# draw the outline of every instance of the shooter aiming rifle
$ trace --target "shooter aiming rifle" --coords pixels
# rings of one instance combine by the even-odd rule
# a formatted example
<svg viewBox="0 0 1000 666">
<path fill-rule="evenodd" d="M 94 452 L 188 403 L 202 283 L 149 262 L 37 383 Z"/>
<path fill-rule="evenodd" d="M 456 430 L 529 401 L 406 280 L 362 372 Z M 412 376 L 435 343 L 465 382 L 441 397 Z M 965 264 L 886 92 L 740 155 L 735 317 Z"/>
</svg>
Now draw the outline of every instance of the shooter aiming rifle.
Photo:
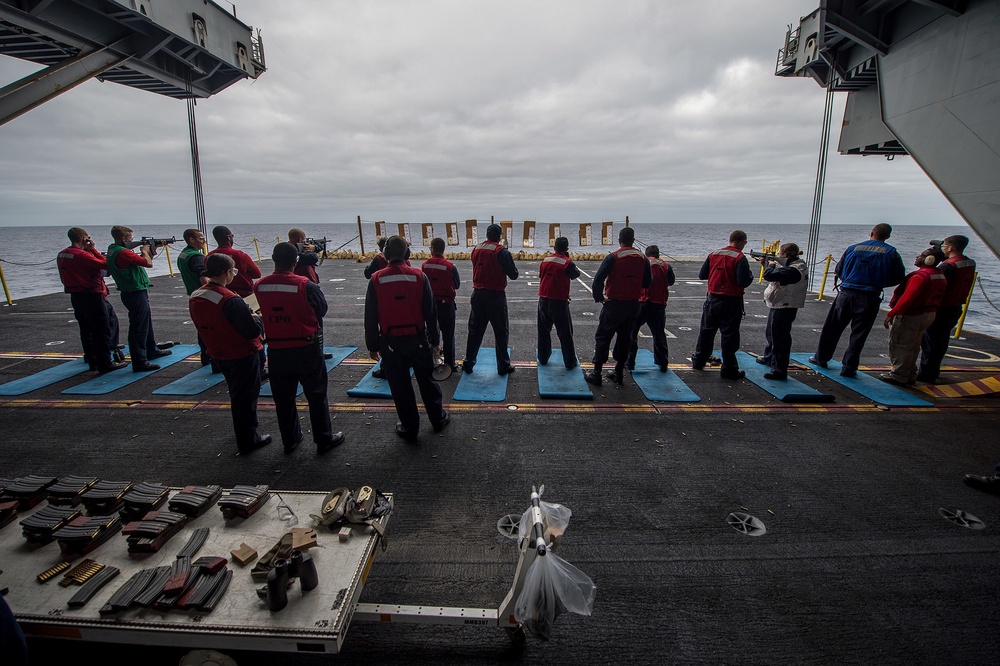
<svg viewBox="0 0 1000 666">
<path fill-rule="evenodd" d="M 763 263 L 765 262 L 776 261 L 779 265 L 783 266 L 787 265 L 788 259 L 787 257 L 781 257 L 773 253 L 759 252 L 752 249 L 749 254 L 753 258 Z"/>
<path fill-rule="evenodd" d="M 145 245 L 154 249 L 178 242 L 175 237 L 167 238 L 161 238 L 147 237 L 143 236 L 140 240 L 136 241 L 135 240 L 123 243 L 123 246 L 129 249 L 133 249 Z"/>
<path fill-rule="evenodd" d="M 321 239 L 308 238 L 304 243 L 297 243 L 296 246 L 300 254 L 306 251 L 305 246 L 310 245 L 314 246 L 314 252 L 318 255 L 319 259 L 318 265 L 322 265 L 326 255 L 328 239 L 324 237 Z"/>
</svg>

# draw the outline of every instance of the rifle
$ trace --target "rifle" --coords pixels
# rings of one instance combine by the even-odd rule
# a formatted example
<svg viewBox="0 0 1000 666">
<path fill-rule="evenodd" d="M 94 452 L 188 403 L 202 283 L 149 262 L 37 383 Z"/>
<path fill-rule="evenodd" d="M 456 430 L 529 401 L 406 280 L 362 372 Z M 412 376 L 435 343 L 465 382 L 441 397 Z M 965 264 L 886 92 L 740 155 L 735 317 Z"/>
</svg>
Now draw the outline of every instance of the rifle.
<svg viewBox="0 0 1000 666">
<path fill-rule="evenodd" d="M 323 261 L 325 258 L 328 239 L 324 237 L 321 239 L 308 238 L 305 243 L 297 243 L 296 245 L 299 252 L 300 253 L 304 252 L 305 245 L 311 245 L 315 246 L 315 252 L 319 258 L 319 265 L 322 265 Z"/>
<path fill-rule="evenodd" d="M 123 243 L 123 246 L 130 250 L 144 245 L 150 246 L 152 248 L 161 247 L 178 242 L 175 237 L 167 238 L 144 237 L 137 241 L 135 240 Z"/>
<path fill-rule="evenodd" d="M 763 263 L 764 262 L 776 261 L 779 265 L 783 266 L 787 265 L 788 258 L 779 256 L 771 253 L 759 252 L 751 249 L 750 254 L 751 257 L 757 259 Z"/>
</svg>

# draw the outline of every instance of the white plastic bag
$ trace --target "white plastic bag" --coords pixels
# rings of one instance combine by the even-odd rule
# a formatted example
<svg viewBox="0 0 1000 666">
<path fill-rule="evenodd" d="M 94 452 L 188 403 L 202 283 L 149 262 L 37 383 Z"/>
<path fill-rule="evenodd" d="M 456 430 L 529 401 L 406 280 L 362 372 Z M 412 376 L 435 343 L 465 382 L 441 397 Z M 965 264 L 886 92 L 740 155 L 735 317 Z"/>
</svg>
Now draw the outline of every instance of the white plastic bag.
<svg viewBox="0 0 1000 666">
<path fill-rule="evenodd" d="M 531 634 L 542 640 L 549 640 L 556 617 L 566 611 L 586 616 L 591 615 L 596 593 L 596 586 L 586 574 L 553 553 L 549 552 L 545 555 L 536 557 L 529 568 L 520 594 L 515 605 L 515 619 L 524 625 Z"/>
<path fill-rule="evenodd" d="M 551 543 L 562 536 L 567 529 L 572 513 L 569 508 L 559 504 L 539 500 L 539 506 L 545 528 L 544 536 L 547 544 Z M 532 538 L 533 519 L 531 505 L 523 514 L 520 521 L 518 533 L 518 545 L 520 546 L 523 540 Z M 539 497 L 544 491 L 544 485 L 539 490 Z"/>
</svg>

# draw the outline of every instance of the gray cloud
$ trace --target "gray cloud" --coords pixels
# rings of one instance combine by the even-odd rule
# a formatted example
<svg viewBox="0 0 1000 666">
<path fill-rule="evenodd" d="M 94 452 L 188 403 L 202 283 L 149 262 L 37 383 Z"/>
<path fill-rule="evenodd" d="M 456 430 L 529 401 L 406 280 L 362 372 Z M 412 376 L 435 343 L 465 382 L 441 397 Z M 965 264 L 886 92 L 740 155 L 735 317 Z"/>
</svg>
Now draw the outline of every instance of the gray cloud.
<svg viewBox="0 0 1000 666">
<path fill-rule="evenodd" d="M 356 216 L 394 221 L 441 221 L 479 217 L 573 222 L 605 219 L 683 222 L 808 222 L 823 104 L 823 91 L 811 81 L 778 79 L 772 72 L 787 25 L 817 7 L 816 0 L 751 1 L 724 0 L 690 3 L 590 0 L 534 2 L 386 1 L 361 3 L 248 0 L 238 4 L 239 18 L 263 30 L 268 71 L 255 82 L 241 82 L 196 106 L 209 224 L 287 221 L 291 223 L 350 222 Z M 0 128 L 0 224 L 193 223 L 193 200 L 184 103 L 94 80 Z M 908 159 L 847 158 L 833 154 L 830 163 L 825 211 L 826 222 L 958 223 L 959 218 L 922 172 Z M 7 83 L 36 68 L 6 57 L 0 61 L 0 81 Z"/>
</svg>

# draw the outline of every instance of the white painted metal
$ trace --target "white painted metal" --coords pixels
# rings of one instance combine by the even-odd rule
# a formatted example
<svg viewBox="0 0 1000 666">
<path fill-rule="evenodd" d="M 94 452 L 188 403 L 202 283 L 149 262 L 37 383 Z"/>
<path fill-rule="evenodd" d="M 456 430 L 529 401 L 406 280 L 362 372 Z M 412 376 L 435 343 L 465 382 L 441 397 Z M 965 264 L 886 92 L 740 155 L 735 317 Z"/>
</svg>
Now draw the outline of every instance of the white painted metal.
<svg viewBox="0 0 1000 666">
<path fill-rule="evenodd" d="M 170 564 L 196 528 L 210 527 L 210 536 L 198 554 L 229 557 L 229 552 L 245 542 L 263 555 L 290 529 L 278 516 L 274 497 L 252 517 L 226 524 L 217 506 L 188 524 L 159 553 L 135 558 L 127 554 L 125 537 L 118 535 L 86 557 L 121 569 L 121 574 L 102 589 L 83 609 L 69 609 L 66 603 L 79 588 L 58 586 L 59 576 L 45 584 L 38 584 L 35 576 L 63 560 L 56 542 L 36 549 L 29 548 L 16 524 L 0 530 L 0 557 L 3 585 L 11 590 L 5 597 L 27 634 L 91 641 L 204 648 L 319 653 L 336 653 L 340 649 L 377 550 L 379 538 L 368 526 L 353 526 L 354 535 L 348 542 L 340 542 L 336 533 L 317 528 L 318 546 L 309 551 L 317 567 L 320 583 L 317 589 L 303 594 L 297 582 L 290 590 L 287 608 L 273 614 L 257 596 L 256 589 L 264 584 L 251 580 L 250 569 L 230 563 L 235 573 L 230 587 L 214 612 L 203 614 L 174 611 L 164 613 L 150 609 L 131 609 L 114 616 L 99 616 L 99 608 L 139 569 Z M 309 513 L 317 513 L 326 493 L 277 491 L 300 519 L 299 526 L 307 526 Z M 388 516 L 379 520 L 385 527 Z"/>
</svg>

